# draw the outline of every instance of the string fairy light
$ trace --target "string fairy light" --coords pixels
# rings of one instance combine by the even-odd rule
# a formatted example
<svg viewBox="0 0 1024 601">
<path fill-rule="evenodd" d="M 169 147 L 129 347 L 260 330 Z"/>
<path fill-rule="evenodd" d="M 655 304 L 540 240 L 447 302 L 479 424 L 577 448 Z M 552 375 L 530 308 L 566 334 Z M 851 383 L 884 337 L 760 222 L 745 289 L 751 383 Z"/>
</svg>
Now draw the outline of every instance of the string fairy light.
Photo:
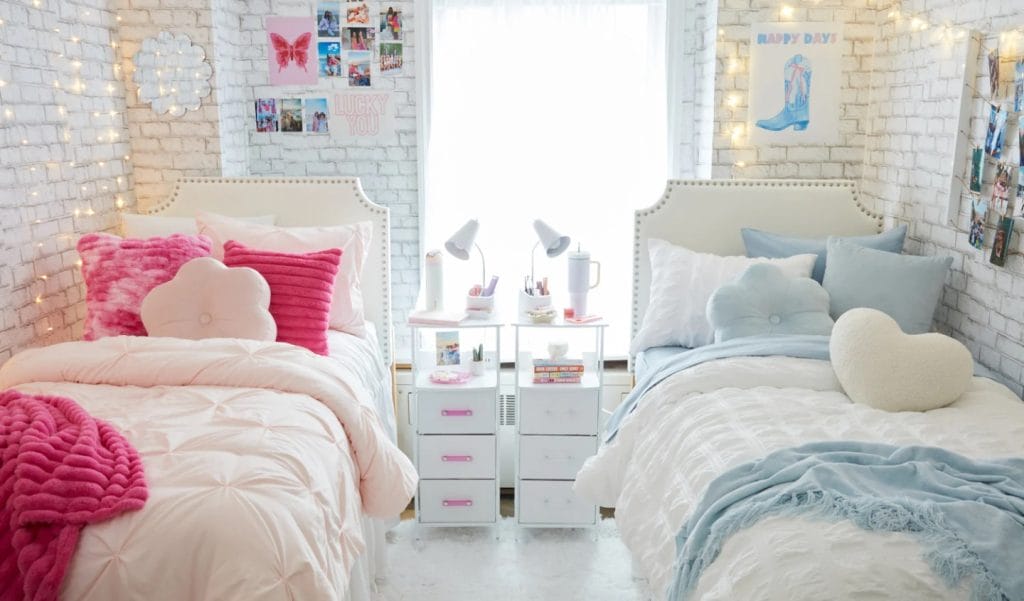
<svg viewBox="0 0 1024 601">
<path fill-rule="evenodd" d="M 35 329 L 37 335 L 44 336 L 62 329 L 67 302 L 51 303 L 49 299 L 61 295 L 68 281 L 65 270 L 82 268 L 82 260 L 73 253 L 77 232 L 110 224 L 105 217 L 114 211 L 123 212 L 129 205 L 130 191 L 126 188 L 128 180 L 122 174 L 131 156 L 118 146 L 125 127 L 123 105 L 124 101 L 120 65 L 114 60 L 114 81 L 105 78 L 102 69 L 86 68 L 86 60 L 97 60 L 87 45 L 92 36 L 85 33 L 87 25 L 59 21 L 52 31 L 59 41 L 46 54 L 57 78 L 36 83 L 18 83 L 19 88 L 46 87 L 46 92 L 37 94 L 50 111 L 55 109 L 61 121 L 62 144 L 72 144 L 81 137 L 73 136 L 69 123 L 80 123 L 72 117 L 92 115 L 90 124 L 81 126 L 99 130 L 110 144 L 108 152 L 89 149 L 89 160 L 80 158 L 59 162 L 47 157 L 40 161 L 26 154 L 23 162 L 12 167 L 27 202 L 23 203 L 24 221 L 29 229 L 29 240 L 34 256 L 25 260 L 31 264 L 31 277 L 24 281 L 28 297 L 37 307 Z M 3 106 L 0 118 L 6 127 L 14 126 L 29 131 L 36 123 L 34 115 L 26 124 L 18 124 L 21 113 Z M 52 17 L 54 3 L 32 0 L 32 5 L 46 12 L 40 15 L 43 22 Z M 64 198 L 61 189 L 69 182 L 78 193 L 79 199 Z M 51 214 L 51 208 L 62 203 L 68 204 L 65 216 Z M 57 152 L 73 157 L 81 152 L 77 147 L 65 148 Z M 15 138 L 24 147 L 32 147 L 35 143 L 29 136 Z M 106 107 L 101 106 L 105 90 L 108 99 Z M 81 219 L 98 219 L 102 221 L 82 223 Z M 0 80 L 0 88 L 6 87 L 10 82 Z M 109 44 L 112 49 L 120 47 L 116 41 Z M 69 115 L 69 106 L 76 115 Z M 88 17 L 92 10 L 83 12 Z"/>
</svg>

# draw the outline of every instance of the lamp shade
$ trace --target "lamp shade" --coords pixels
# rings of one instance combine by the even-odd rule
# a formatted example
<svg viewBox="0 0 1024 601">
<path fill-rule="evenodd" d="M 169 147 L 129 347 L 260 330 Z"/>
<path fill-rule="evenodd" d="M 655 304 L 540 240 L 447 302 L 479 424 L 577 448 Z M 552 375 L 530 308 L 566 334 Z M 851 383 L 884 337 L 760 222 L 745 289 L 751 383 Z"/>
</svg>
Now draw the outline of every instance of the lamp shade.
<svg viewBox="0 0 1024 601">
<path fill-rule="evenodd" d="M 533 225 L 542 246 L 543 246 L 548 257 L 556 257 L 565 251 L 570 244 L 571 240 L 568 236 L 563 236 L 541 220 L 535 220 Z"/>
<path fill-rule="evenodd" d="M 468 260 L 470 252 L 474 244 L 477 233 L 479 229 L 479 224 L 477 220 L 471 219 L 464 224 L 455 234 L 451 236 L 445 244 L 446 250 L 453 256 L 461 260 Z"/>
</svg>

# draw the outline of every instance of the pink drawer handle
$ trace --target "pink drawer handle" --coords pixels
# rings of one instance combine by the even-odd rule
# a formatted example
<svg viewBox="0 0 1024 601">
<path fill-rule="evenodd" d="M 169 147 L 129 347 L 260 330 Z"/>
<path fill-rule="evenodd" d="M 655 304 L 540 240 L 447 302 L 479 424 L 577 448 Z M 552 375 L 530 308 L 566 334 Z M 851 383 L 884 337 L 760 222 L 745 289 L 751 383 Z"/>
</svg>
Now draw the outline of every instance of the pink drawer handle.
<svg viewBox="0 0 1024 601">
<path fill-rule="evenodd" d="M 446 499 L 441 502 L 444 507 L 470 507 L 473 505 L 473 501 L 469 499 Z"/>
<path fill-rule="evenodd" d="M 441 412 L 442 416 L 469 417 L 473 416 L 473 411 L 470 409 L 443 409 Z"/>
<path fill-rule="evenodd" d="M 442 455 L 442 462 L 472 462 L 474 458 L 470 455 Z"/>
</svg>

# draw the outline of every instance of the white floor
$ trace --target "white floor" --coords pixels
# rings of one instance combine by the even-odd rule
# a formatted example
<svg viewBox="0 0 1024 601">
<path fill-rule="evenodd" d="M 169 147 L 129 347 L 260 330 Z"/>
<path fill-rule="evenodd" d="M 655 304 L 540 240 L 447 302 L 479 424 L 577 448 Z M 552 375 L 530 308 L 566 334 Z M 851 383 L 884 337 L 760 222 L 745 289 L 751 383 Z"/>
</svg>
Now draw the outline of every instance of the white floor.
<svg viewBox="0 0 1024 601">
<path fill-rule="evenodd" d="M 389 534 L 388 554 L 390 569 L 389 579 L 380 588 L 380 601 L 650 601 L 642 581 L 633 579 L 629 554 L 619 538 L 613 519 L 604 519 L 596 529 L 522 529 L 514 527 L 511 517 L 505 519 L 495 528 L 426 528 L 405 520 Z"/>
</svg>

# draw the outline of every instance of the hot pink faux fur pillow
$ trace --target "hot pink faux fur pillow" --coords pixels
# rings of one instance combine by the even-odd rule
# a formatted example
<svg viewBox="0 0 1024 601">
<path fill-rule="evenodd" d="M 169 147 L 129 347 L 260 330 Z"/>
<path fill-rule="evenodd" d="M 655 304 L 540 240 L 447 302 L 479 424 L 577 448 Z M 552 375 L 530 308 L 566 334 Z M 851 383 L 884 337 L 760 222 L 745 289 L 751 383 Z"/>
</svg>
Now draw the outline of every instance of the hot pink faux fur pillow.
<svg viewBox="0 0 1024 601">
<path fill-rule="evenodd" d="M 86 287 L 86 315 L 83 339 L 93 340 L 108 336 L 147 334 L 140 315 L 142 301 L 153 288 L 172 279 L 182 265 L 193 259 L 211 255 L 212 241 L 205 236 L 175 235 L 145 239 L 127 239 L 104 233 L 91 233 L 80 238 L 77 248 L 82 261 L 82 272 Z"/>
<path fill-rule="evenodd" d="M 328 355 L 327 333 L 335 281 L 343 252 L 337 248 L 302 254 L 255 250 L 231 239 L 224 246 L 224 264 L 230 267 L 246 267 L 254 269 L 262 275 L 270 287 L 270 303 L 269 310 L 277 326 L 277 341 L 303 346 L 318 354 Z"/>
</svg>

